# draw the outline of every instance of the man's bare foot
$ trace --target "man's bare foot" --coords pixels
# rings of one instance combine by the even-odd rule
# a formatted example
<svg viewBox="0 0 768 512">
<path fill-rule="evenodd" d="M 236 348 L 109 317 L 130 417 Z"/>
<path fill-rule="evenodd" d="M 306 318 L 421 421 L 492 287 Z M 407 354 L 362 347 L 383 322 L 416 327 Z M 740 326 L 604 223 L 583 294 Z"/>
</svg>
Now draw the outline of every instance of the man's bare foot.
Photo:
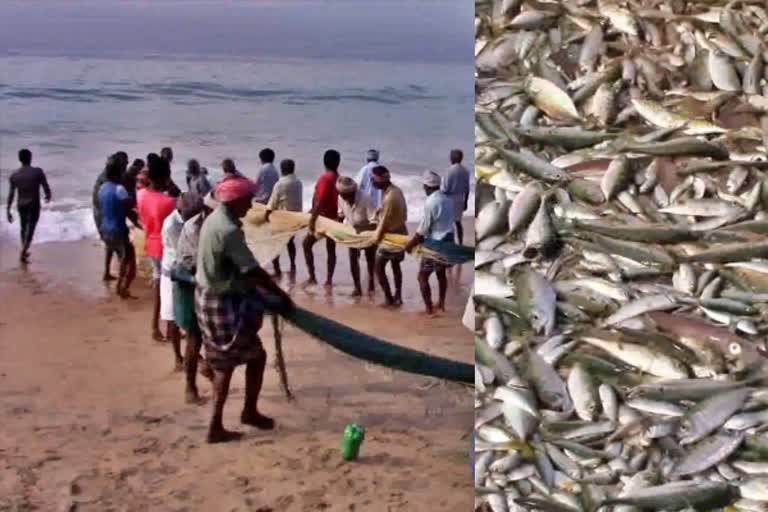
<svg viewBox="0 0 768 512">
<path fill-rule="evenodd" d="M 107 282 L 117 280 L 117 278 L 116 277 L 112 275 L 107 273 L 108 274 L 104 274 L 103 279 L 104 282 Z"/>
<path fill-rule="evenodd" d="M 350 295 L 350 297 L 356 298 L 362 296 L 362 291 L 360 288 L 356 288 Z"/>
<path fill-rule="evenodd" d="M 155 341 L 160 342 L 164 342 L 166 341 L 162 334 L 160 330 L 154 330 L 152 334 L 152 339 Z"/>
<path fill-rule="evenodd" d="M 19 261 L 22 263 L 28 263 L 29 261 L 29 253 L 25 252 L 23 252 L 20 254 Z"/>
<path fill-rule="evenodd" d="M 310 278 L 306 280 L 302 285 L 304 287 L 312 286 L 317 284 L 317 282 L 316 278 Z"/>
<path fill-rule="evenodd" d="M 206 441 L 210 444 L 224 443 L 228 442 L 237 441 L 243 437 L 243 433 L 240 432 L 228 431 L 222 428 L 220 429 L 209 429 Z"/>
<path fill-rule="evenodd" d="M 206 403 L 205 399 L 199 396 L 198 390 L 194 389 L 187 389 L 185 392 L 185 403 L 193 405 L 202 405 Z"/>
<path fill-rule="evenodd" d="M 379 307 L 387 309 L 392 309 L 396 307 L 396 305 L 394 301 L 386 300 L 384 302 L 380 303 Z"/>
<path fill-rule="evenodd" d="M 401 296 L 396 296 L 394 299 L 394 305 L 397 306 L 401 306 L 403 305 L 403 301 Z"/>
<path fill-rule="evenodd" d="M 251 413 L 243 412 L 241 416 L 241 422 L 246 425 L 253 426 L 261 430 L 271 430 L 275 428 L 275 422 L 273 419 L 263 415 L 259 413 Z"/>
<path fill-rule="evenodd" d="M 178 360 L 178 358 L 175 362 L 174 368 L 174 372 L 180 372 L 184 371 L 185 368 L 183 360 Z"/>
<path fill-rule="evenodd" d="M 437 310 L 444 313 L 447 312 L 445 304 L 438 304 L 437 306 Z"/>
</svg>

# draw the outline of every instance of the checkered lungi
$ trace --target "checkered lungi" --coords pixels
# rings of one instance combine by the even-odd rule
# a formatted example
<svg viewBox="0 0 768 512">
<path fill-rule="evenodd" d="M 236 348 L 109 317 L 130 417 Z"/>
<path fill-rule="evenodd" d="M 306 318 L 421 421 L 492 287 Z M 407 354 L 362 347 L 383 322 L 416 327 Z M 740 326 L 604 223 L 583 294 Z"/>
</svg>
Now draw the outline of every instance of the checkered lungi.
<svg viewBox="0 0 768 512">
<path fill-rule="evenodd" d="M 195 292 L 195 309 L 208 363 L 215 369 L 227 370 L 265 356 L 264 350 L 258 332 L 262 324 L 264 312 L 263 300 L 257 295 L 239 295 L 231 294 L 225 295 L 214 293 L 198 286 Z"/>
</svg>

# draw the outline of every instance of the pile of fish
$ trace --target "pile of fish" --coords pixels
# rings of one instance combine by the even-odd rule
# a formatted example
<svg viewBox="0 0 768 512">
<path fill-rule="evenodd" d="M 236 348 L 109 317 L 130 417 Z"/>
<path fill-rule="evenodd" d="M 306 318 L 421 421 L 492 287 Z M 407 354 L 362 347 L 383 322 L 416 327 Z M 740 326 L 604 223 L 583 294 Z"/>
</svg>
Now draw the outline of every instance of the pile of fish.
<svg viewBox="0 0 768 512">
<path fill-rule="evenodd" d="M 624 512 L 681 510 L 768 511 L 768 237 L 768 1 L 758 0 L 476 0 L 476 273 L 472 319 L 476 354 L 474 471 L 478 511 Z"/>
</svg>

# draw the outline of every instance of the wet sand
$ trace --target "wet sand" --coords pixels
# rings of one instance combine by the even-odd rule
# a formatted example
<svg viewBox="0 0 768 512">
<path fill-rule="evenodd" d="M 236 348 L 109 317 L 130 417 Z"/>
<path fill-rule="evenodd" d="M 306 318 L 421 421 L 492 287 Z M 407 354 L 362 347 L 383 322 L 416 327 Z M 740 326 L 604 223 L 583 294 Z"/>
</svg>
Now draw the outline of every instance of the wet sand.
<svg viewBox="0 0 768 512">
<path fill-rule="evenodd" d="M 470 391 L 463 387 L 368 365 L 329 348 L 288 326 L 283 335 L 290 383 L 297 400 L 286 402 L 271 364 L 273 341 L 268 322 L 262 333 L 271 361 L 260 403 L 264 412 L 277 418 L 278 430 L 268 433 L 242 428 L 237 424 L 243 397 L 243 371 L 237 370 L 225 414 L 225 425 L 247 432 L 243 442 L 211 446 L 203 443 L 210 405 L 192 406 L 183 403 L 183 375 L 174 373 L 170 345 L 152 342 L 149 335 L 150 295 L 144 278 L 136 280 L 133 301 L 119 301 L 99 281 L 102 249 L 96 241 L 34 245 L 31 263 L 25 270 L 16 263 L 16 246 L 0 248 L 0 284 L 3 305 L 0 309 L 0 410 L 4 419 L 0 434 L 0 510 L 89 511 L 309 511 L 470 510 L 473 502 L 465 435 L 470 432 L 473 416 Z M 451 286 L 447 315 L 433 319 L 422 317 L 413 258 L 407 258 L 405 306 L 401 312 L 380 310 L 368 298 L 357 302 L 345 297 L 352 290 L 345 250 L 339 250 L 338 285 L 330 297 L 320 287 L 292 292 L 298 304 L 355 328 L 410 347 L 469 362 L 474 360 L 470 335 L 459 323 L 472 278 L 471 265 L 464 265 L 461 286 Z M 354 421 L 368 429 L 360 461 L 344 464 L 337 449 L 345 423 Z M 210 384 L 202 379 L 198 382 L 204 396 L 210 397 Z M 324 258 L 318 257 L 318 279 L 325 278 Z M 298 279 L 306 278 L 301 262 Z"/>
</svg>

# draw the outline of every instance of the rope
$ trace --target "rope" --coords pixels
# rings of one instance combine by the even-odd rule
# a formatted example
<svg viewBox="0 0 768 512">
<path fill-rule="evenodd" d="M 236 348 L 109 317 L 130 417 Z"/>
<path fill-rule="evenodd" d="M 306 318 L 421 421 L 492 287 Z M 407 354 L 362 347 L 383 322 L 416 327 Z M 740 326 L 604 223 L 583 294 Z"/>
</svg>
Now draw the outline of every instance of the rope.
<svg viewBox="0 0 768 512">
<path fill-rule="evenodd" d="M 281 387 L 283 390 L 288 400 L 292 400 L 294 398 L 289 388 L 287 372 L 285 362 L 282 345 L 282 335 L 279 323 L 279 316 L 275 314 L 271 314 L 270 317 L 271 317 L 274 334 L 275 348 L 275 367 L 279 375 Z"/>
</svg>

